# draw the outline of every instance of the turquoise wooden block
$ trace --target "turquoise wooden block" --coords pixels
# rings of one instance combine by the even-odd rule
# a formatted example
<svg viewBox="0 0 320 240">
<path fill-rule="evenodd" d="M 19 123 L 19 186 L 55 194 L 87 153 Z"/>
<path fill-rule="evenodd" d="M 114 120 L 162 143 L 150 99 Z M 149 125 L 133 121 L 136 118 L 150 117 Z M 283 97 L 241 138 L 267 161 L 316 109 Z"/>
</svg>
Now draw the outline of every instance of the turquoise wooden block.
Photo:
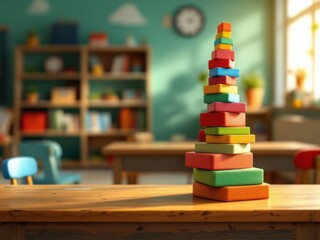
<svg viewBox="0 0 320 240">
<path fill-rule="evenodd" d="M 209 74 L 210 77 L 223 76 L 238 77 L 240 76 L 240 72 L 239 69 L 231 68 L 221 68 L 220 67 L 216 68 L 210 69 Z"/>
<path fill-rule="evenodd" d="M 214 41 L 214 46 L 218 45 L 219 44 L 226 44 L 233 45 L 233 40 L 230 38 L 219 38 Z"/>
<path fill-rule="evenodd" d="M 231 102 L 236 103 L 240 102 L 240 96 L 237 94 L 227 94 L 223 93 L 221 94 L 205 94 L 204 97 L 204 103 L 208 103 L 207 104 L 215 102 Z"/>
</svg>

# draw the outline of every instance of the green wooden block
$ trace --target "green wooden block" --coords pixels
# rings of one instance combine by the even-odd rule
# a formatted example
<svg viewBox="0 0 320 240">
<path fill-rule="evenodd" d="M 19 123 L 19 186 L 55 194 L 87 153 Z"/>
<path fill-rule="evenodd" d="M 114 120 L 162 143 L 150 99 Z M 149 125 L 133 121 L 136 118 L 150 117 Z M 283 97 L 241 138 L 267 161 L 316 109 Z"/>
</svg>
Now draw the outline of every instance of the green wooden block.
<svg viewBox="0 0 320 240">
<path fill-rule="evenodd" d="M 204 103 L 222 102 L 231 102 L 236 103 L 240 102 L 240 99 L 239 94 L 224 93 L 221 93 L 217 94 L 204 94 Z"/>
<path fill-rule="evenodd" d="M 230 154 L 234 154 L 247 153 L 251 151 L 251 146 L 249 143 L 245 144 L 212 144 L 201 142 L 197 142 L 199 143 L 195 143 L 195 152 L 197 152 L 202 153 L 200 152 L 207 153 L 217 153 Z"/>
<path fill-rule="evenodd" d="M 214 41 L 214 44 L 215 46 L 219 44 L 228 44 L 233 45 L 233 39 L 231 38 L 218 38 L 218 39 Z"/>
<path fill-rule="evenodd" d="M 193 168 L 193 177 L 195 181 L 199 182 L 215 187 L 229 186 L 252 185 L 257 185 L 263 183 L 263 169 L 255 168 L 238 169 L 214 171 L 204 170 Z"/>
<path fill-rule="evenodd" d="M 205 130 L 205 134 L 210 135 L 249 135 L 250 133 L 250 127 L 206 127 Z"/>
</svg>

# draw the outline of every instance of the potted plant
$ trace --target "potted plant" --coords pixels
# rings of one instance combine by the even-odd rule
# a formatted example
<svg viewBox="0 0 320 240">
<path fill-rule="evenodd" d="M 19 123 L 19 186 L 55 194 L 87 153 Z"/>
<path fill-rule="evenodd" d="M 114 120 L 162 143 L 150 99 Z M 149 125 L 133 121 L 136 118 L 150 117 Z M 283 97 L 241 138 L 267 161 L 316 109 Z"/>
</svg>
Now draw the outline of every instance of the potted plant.
<svg viewBox="0 0 320 240">
<path fill-rule="evenodd" d="M 119 99 L 119 97 L 113 89 L 109 88 L 108 87 L 105 91 L 104 96 L 103 96 L 105 100 L 112 101 L 118 101 Z"/>
<path fill-rule="evenodd" d="M 253 109 L 257 109 L 261 107 L 262 105 L 263 98 L 264 94 L 264 81 L 261 75 L 260 75 L 256 73 L 252 73 L 252 74 L 245 75 L 242 80 L 242 82 L 245 92 L 247 100 L 248 108 Z"/>
<path fill-rule="evenodd" d="M 28 46 L 34 47 L 38 46 L 40 42 L 40 38 L 37 32 L 33 31 L 30 31 L 29 33 L 28 31 L 27 38 L 26 42 Z"/>
<path fill-rule="evenodd" d="M 36 87 L 30 87 L 27 92 L 27 101 L 30 103 L 36 103 L 39 99 L 39 95 L 38 91 Z"/>
</svg>

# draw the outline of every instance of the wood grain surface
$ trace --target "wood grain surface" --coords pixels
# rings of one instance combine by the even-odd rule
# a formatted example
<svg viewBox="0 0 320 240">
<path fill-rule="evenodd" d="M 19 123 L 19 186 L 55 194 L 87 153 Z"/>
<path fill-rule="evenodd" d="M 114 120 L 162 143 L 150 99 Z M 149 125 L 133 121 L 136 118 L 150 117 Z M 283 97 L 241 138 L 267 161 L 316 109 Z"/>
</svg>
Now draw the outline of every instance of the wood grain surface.
<svg viewBox="0 0 320 240">
<path fill-rule="evenodd" d="M 270 189 L 270 199 L 262 200 L 232 202 L 219 202 L 193 197 L 191 185 L 92 185 L 71 186 L 63 185 L 39 185 L 27 186 L 23 185 L 13 186 L 1 186 L 0 203 L 0 222 L 130 222 L 247 222 L 320 222 L 320 189 L 318 185 L 272 185 Z"/>
</svg>

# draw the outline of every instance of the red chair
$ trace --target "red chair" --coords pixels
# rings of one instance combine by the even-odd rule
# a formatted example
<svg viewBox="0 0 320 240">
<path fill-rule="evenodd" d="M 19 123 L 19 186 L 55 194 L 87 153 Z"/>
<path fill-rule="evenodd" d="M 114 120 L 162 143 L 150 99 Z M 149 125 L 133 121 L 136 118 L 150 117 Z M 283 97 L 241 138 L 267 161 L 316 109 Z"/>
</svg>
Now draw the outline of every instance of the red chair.
<svg viewBox="0 0 320 240">
<path fill-rule="evenodd" d="M 312 149 L 310 150 L 303 150 L 296 153 L 294 157 L 294 164 L 297 169 L 297 173 L 295 181 L 296 184 L 314 183 L 319 184 L 320 182 L 320 149 Z M 310 174 L 314 169 L 314 177 L 313 182 L 310 176 Z"/>
</svg>

